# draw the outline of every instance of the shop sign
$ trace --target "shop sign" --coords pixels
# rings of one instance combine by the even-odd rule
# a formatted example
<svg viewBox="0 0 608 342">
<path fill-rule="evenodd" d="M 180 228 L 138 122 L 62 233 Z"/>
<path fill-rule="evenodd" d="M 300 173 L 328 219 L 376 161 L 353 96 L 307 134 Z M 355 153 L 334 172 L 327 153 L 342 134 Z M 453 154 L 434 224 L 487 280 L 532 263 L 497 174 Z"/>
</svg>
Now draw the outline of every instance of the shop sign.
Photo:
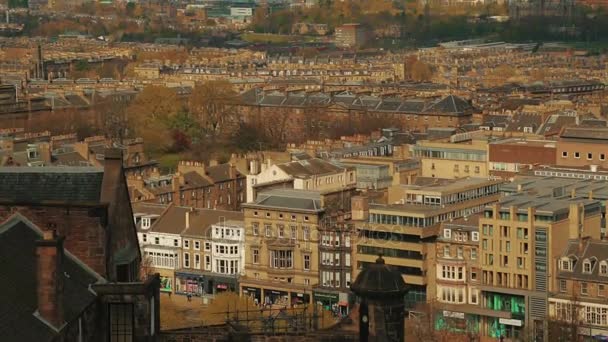
<svg viewBox="0 0 608 342">
<path fill-rule="evenodd" d="M 444 310 L 443 312 L 443 316 L 446 317 L 452 318 L 465 319 L 465 314 L 460 312 L 455 312 Z"/>
<path fill-rule="evenodd" d="M 217 284 L 217 288 L 220 289 L 226 289 L 228 288 L 226 284 Z"/>
<path fill-rule="evenodd" d="M 520 320 L 514 319 L 510 319 L 500 318 L 499 321 L 500 324 L 515 326 L 520 327 L 522 326 L 522 321 Z"/>
<path fill-rule="evenodd" d="M 317 299 L 328 299 L 334 301 L 339 301 L 339 296 L 335 294 L 325 293 L 321 293 L 315 292 L 314 294 L 314 298 Z"/>
</svg>

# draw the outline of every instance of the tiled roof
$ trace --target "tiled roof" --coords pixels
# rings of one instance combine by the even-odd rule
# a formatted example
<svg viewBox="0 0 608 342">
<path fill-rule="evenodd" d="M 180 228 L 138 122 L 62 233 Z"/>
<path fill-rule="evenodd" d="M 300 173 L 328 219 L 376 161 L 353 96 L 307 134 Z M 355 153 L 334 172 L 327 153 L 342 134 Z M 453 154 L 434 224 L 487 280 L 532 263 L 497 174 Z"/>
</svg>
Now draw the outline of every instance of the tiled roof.
<svg viewBox="0 0 608 342">
<path fill-rule="evenodd" d="M 53 330 L 33 314 L 38 309 L 37 298 L 37 266 L 36 241 L 41 239 L 41 234 L 39 229 L 31 227 L 28 223 L 17 220 L 0 225 L 0 273 L 3 280 L 0 295 L 0 334 L 2 341 L 8 342 L 35 341 L 48 341 L 56 335 Z M 95 295 L 88 290 L 88 285 L 98 282 L 99 277 L 90 272 L 70 255 L 63 259 L 63 267 L 58 273 L 64 277 L 63 306 L 65 320 L 69 322 L 79 316 L 95 299 Z"/>
<path fill-rule="evenodd" d="M 103 169 L 88 167 L 46 167 L 42 168 L 30 167 L 6 167 L 0 169 L 0 201 L 28 203 L 36 203 L 52 201 L 61 202 L 98 202 L 100 198 L 103 175 Z"/>
</svg>

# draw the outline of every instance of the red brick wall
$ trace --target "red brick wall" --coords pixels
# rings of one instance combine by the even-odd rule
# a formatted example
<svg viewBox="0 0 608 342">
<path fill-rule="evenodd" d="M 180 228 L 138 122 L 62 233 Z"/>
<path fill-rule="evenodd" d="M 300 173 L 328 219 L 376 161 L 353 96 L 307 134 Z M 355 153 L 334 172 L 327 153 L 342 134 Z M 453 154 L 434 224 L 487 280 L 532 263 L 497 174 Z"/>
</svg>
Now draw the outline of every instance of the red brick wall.
<svg viewBox="0 0 608 342">
<path fill-rule="evenodd" d="M 489 144 L 489 161 L 492 162 L 517 163 L 522 164 L 537 164 L 554 165 L 556 162 L 556 147 L 533 146 L 524 144 L 519 145 L 517 144 Z"/>
<path fill-rule="evenodd" d="M 0 221 L 3 221 L 15 212 L 18 212 L 42 229 L 47 230 L 51 227 L 55 227 L 58 235 L 65 237 L 64 248 L 70 252 L 102 276 L 106 277 L 106 249 L 105 245 L 106 237 L 105 230 L 101 224 L 101 218 L 94 214 L 93 210 L 88 208 L 44 207 L 29 207 L 25 206 L 17 207 L 0 206 Z"/>
</svg>

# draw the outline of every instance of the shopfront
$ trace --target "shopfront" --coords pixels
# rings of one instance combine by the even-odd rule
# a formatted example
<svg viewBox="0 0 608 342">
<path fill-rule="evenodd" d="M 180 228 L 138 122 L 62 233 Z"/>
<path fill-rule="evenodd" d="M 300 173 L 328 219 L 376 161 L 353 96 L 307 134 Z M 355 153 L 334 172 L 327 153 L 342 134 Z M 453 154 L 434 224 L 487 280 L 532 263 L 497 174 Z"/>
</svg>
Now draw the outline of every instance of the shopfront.
<svg viewBox="0 0 608 342">
<path fill-rule="evenodd" d="M 332 310 L 333 307 L 337 306 L 339 301 L 340 301 L 339 295 L 338 293 L 322 292 L 315 291 L 313 294 L 314 302 L 323 306 L 324 309 L 328 310 Z"/>
<path fill-rule="evenodd" d="M 231 277 L 219 276 L 212 274 L 205 274 L 207 282 L 206 291 L 213 294 L 216 294 L 229 291 L 232 292 L 236 292 L 238 288 L 238 285 L 236 277 Z"/>
<path fill-rule="evenodd" d="M 243 286 L 242 291 L 243 296 L 247 296 L 251 297 L 256 305 L 260 303 L 261 303 L 261 290 L 260 288 L 248 287 L 244 287 Z"/>
<path fill-rule="evenodd" d="M 173 278 L 171 277 L 164 276 L 160 276 L 160 291 L 163 292 L 173 292 Z"/>
<path fill-rule="evenodd" d="M 272 289 L 264 289 L 264 302 L 262 302 L 266 305 L 278 305 L 289 306 L 289 293 L 285 291 L 276 290 Z"/>
<path fill-rule="evenodd" d="M 348 293 L 338 292 L 331 292 L 314 290 L 313 294 L 314 302 L 323 306 L 324 309 L 330 311 L 337 316 L 344 316 L 348 315 L 349 311 L 349 306 L 350 302 L 354 301 L 354 297 L 351 299 Z"/>
<path fill-rule="evenodd" d="M 301 292 L 291 292 L 290 295 L 291 295 L 290 302 L 292 306 L 309 304 L 310 302 L 310 294 L 305 293 Z"/>
<path fill-rule="evenodd" d="M 447 331 L 457 333 L 470 333 L 479 334 L 479 325 L 480 319 L 478 315 L 445 310 L 440 310 L 435 313 L 435 330 L 442 331 Z"/>
<path fill-rule="evenodd" d="M 175 293 L 179 294 L 197 296 L 202 296 L 205 292 L 204 282 L 205 280 L 203 275 L 186 272 L 175 272 L 176 282 Z"/>
<path fill-rule="evenodd" d="M 513 319 L 501 318 L 487 317 L 488 336 L 499 339 L 500 337 L 507 338 L 513 340 L 517 340 L 523 338 L 525 333 L 524 330 L 524 322 L 519 319 Z"/>
</svg>

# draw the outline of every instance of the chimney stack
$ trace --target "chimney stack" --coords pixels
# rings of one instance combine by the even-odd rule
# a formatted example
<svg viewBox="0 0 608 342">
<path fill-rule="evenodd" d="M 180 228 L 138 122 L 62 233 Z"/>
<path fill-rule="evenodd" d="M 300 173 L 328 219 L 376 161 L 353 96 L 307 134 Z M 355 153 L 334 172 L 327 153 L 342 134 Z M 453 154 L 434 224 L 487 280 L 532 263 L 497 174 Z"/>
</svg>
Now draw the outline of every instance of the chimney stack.
<svg viewBox="0 0 608 342">
<path fill-rule="evenodd" d="M 102 184 L 101 201 L 103 201 L 111 203 L 115 201 L 115 195 L 120 187 L 121 181 L 120 177 L 125 177 L 122 170 L 123 164 L 122 166 L 123 161 L 122 150 L 115 148 L 106 148 L 104 152 L 104 170 Z M 110 215 L 114 213 L 111 211 Z"/>
<path fill-rule="evenodd" d="M 43 232 L 43 239 L 36 242 L 37 267 L 37 292 L 38 312 L 41 317 L 58 329 L 64 323 L 63 302 L 63 292 L 64 288 L 63 279 L 63 237 L 58 237 L 53 230 Z"/>
</svg>

